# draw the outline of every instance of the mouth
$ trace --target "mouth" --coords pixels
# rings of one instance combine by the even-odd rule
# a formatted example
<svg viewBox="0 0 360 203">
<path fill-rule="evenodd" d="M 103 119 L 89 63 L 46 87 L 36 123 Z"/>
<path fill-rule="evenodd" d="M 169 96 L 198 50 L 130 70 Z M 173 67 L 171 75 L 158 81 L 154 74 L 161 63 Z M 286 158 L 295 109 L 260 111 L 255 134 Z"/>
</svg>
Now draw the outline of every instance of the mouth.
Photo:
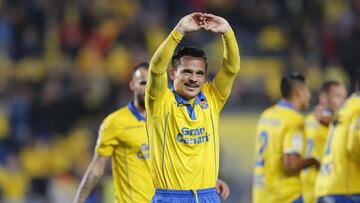
<svg viewBox="0 0 360 203">
<path fill-rule="evenodd" d="M 188 90 L 193 91 L 195 91 L 198 87 L 199 89 L 199 85 L 197 84 L 193 84 L 185 83 L 184 85 Z"/>
</svg>

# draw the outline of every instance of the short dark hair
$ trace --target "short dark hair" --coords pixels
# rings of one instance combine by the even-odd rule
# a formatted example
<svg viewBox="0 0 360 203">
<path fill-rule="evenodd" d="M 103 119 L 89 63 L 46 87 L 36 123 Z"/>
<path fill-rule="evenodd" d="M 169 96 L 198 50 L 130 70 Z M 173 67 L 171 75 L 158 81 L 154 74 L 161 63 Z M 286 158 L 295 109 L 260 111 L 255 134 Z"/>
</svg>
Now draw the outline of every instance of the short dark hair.
<svg viewBox="0 0 360 203">
<path fill-rule="evenodd" d="M 291 97 L 296 86 L 300 84 L 305 84 L 305 76 L 299 72 L 297 71 L 295 71 L 290 74 L 290 75 L 282 77 L 281 84 L 280 83 L 281 94 L 283 98 L 288 99 Z"/>
<path fill-rule="evenodd" d="M 178 65 L 180 65 L 181 61 L 180 61 L 182 57 L 186 56 L 190 56 L 202 58 L 204 61 L 206 65 L 205 70 L 207 70 L 207 66 L 208 66 L 207 62 L 207 58 L 204 51 L 201 49 L 194 47 L 183 47 L 175 53 L 172 57 L 171 64 L 172 64 L 172 68 L 177 69 Z"/>
<path fill-rule="evenodd" d="M 143 62 L 139 64 L 134 67 L 132 72 L 132 76 L 133 78 L 137 70 L 142 69 L 148 70 L 149 68 L 149 63 L 147 62 Z"/>
<path fill-rule="evenodd" d="M 328 93 L 330 91 L 331 87 L 336 86 L 342 85 L 341 84 L 341 83 L 337 81 L 333 80 L 329 80 L 329 81 L 324 82 L 321 87 L 320 89 L 320 93 Z"/>
</svg>

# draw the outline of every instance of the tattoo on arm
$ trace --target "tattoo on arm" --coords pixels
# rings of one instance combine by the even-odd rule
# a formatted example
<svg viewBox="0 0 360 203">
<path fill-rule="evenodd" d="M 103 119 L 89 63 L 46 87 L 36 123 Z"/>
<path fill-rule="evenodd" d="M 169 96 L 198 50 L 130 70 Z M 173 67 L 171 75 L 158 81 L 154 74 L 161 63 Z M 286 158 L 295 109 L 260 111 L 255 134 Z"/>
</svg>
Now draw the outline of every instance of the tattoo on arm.
<svg viewBox="0 0 360 203">
<path fill-rule="evenodd" d="M 80 184 L 79 188 L 77 192 L 74 200 L 73 203 L 84 203 L 93 189 L 101 178 L 104 172 L 106 162 L 107 158 L 103 158 L 95 157 L 94 159 L 87 170 Z"/>
</svg>

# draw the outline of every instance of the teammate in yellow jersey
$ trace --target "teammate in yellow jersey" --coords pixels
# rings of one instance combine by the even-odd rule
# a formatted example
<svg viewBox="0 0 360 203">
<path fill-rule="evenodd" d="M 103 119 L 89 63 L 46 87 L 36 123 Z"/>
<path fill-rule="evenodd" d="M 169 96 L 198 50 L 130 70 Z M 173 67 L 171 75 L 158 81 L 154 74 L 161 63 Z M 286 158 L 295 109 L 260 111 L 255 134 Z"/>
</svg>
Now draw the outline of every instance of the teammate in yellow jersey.
<svg viewBox="0 0 360 203">
<path fill-rule="evenodd" d="M 106 162 L 112 157 L 112 168 L 115 190 L 115 202 L 126 202 L 141 203 L 150 202 L 155 190 L 151 176 L 150 158 L 149 153 L 148 138 L 146 134 L 145 123 L 145 113 L 144 103 L 145 87 L 148 77 L 148 63 L 142 63 L 134 68 L 132 79 L 129 84 L 130 88 L 134 95 L 134 100 L 127 105 L 111 114 L 105 119 L 100 128 L 99 135 L 93 159 L 84 177 L 74 200 L 74 203 L 80 203 L 84 202 L 103 174 Z M 228 197 L 230 190 L 225 182 L 218 180 L 217 185 L 217 190 L 224 200 Z"/>
<path fill-rule="evenodd" d="M 352 158 L 359 163 L 360 163 L 360 111 L 358 111 L 352 119 L 350 126 L 349 132 L 348 145 L 347 147 L 349 154 L 351 157 Z M 360 94 L 358 94 L 359 95 L 360 97 Z"/>
<path fill-rule="evenodd" d="M 336 113 L 341 106 L 345 101 L 347 94 L 346 89 L 344 85 L 336 81 L 326 81 L 322 86 L 320 90 L 319 97 L 319 103 L 316 107 L 313 112 L 306 117 L 305 124 L 305 131 L 306 139 L 305 148 L 306 150 L 305 157 L 313 157 L 320 161 L 322 157 L 326 141 L 328 130 L 328 126 L 330 122 L 334 117 Z M 301 174 L 303 197 L 305 203 L 316 203 L 315 192 L 315 182 L 318 171 L 316 168 L 313 167 L 302 170 Z"/>
<path fill-rule="evenodd" d="M 360 168 L 358 142 L 359 142 L 358 135 L 356 135 L 358 132 L 360 109 L 360 72 L 356 78 L 357 85 L 356 90 L 345 103 L 332 123 L 331 123 L 323 158 L 322 159 L 321 168 L 316 181 L 315 192 L 319 203 L 360 203 Z"/>
<path fill-rule="evenodd" d="M 151 60 L 149 72 L 149 77 L 145 99 L 147 118 L 147 127 L 150 143 L 150 154 L 152 162 L 153 179 L 156 189 L 152 202 L 221 202 L 214 189 L 218 175 L 219 163 L 219 146 L 218 125 L 220 113 L 231 91 L 232 85 L 240 68 L 240 60 L 239 51 L 235 36 L 229 24 L 224 18 L 210 14 L 192 13 L 182 18 L 170 34 L 157 50 Z M 186 47 L 173 54 L 174 50 L 185 34 L 195 31 L 203 29 L 222 35 L 224 48 L 223 57 L 223 66 L 215 76 L 214 81 L 206 82 L 207 63 L 204 52 L 198 48 Z M 172 90 L 167 87 L 167 66 L 171 60 L 170 77 L 174 84 Z"/>
<path fill-rule="evenodd" d="M 302 158 L 304 141 L 304 116 L 298 111 L 308 107 L 309 103 L 310 95 L 309 89 L 305 82 L 305 77 L 296 72 L 289 76 L 285 77 L 281 80 L 281 89 L 282 99 L 275 105 L 267 109 L 262 113 L 257 127 L 256 150 L 256 160 L 254 169 L 253 200 L 254 203 L 298 203 L 303 202 L 301 194 L 301 185 L 299 173 L 303 169 L 313 165 L 319 168 L 319 162 L 313 158 Z"/>
</svg>

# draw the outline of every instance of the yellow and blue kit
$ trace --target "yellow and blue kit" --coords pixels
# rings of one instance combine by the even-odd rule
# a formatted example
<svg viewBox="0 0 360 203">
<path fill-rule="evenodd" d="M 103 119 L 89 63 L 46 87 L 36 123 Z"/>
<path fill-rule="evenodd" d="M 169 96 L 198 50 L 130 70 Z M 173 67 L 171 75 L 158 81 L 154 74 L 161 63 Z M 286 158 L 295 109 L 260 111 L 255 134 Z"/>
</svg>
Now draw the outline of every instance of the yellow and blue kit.
<svg viewBox="0 0 360 203">
<path fill-rule="evenodd" d="M 320 161 L 322 158 L 328 132 L 328 126 L 321 124 L 315 117 L 313 112 L 306 117 L 305 122 L 305 135 L 306 139 L 305 146 L 305 157 L 308 158 L 313 157 Z M 315 184 L 318 171 L 315 167 L 310 167 L 305 169 L 301 173 L 301 177 L 303 194 L 303 198 L 305 203 L 316 203 L 315 192 Z"/>
<path fill-rule="evenodd" d="M 341 202 L 345 199 L 349 199 L 346 201 L 360 202 L 360 163 L 353 159 L 352 156 L 348 150 L 348 146 L 353 144 L 350 142 L 355 140 L 349 140 L 349 135 L 352 131 L 351 130 L 352 123 L 360 113 L 360 96 L 357 94 L 353 94 L 346 102 L 339 112 L 338 115 L 332 123 L 330 127 L 324 154 L 321 165 L 320 171 L 317 178 L 315 192 L 317 197 L 319 197 L 319 201 L 323 201 L 330 198 L 334 202 Z M 357 201 L 353 200 L 357 198 Z"/>
<path fill-rule="evenodd" d="M 152 164 L 153 179 L 157 192 L 153 199 L 155 202 L 160 201 L 159 196 L 169 195 L 181 197 L 178 193 L 184 192 L 193 194 L 193 199 L 196 195 L 199 201 L 208 193 L 215 193 L 214 189 L 218 177 L 219 163 L 219 144 L 218 125 L 220 113 L 230 93 L 233 82 L 240 68 L 240 59 L 239 52 L 235 36 L 232 30 L 227 31 L 222 37 L 224 46 L 223 66 L 216 75 L 213 81 L 205 83 L 197 97 L 191 101 L 187 101 L 167 86 L 167 66 L 177 45 L 183 37 L 183 34 L 174 29 L 158 49 L 151 60 L 149 71 L 150 72 L 146 91 L 145 99 L 147 118 L 147 129 L 149 137 L 150 149 L 150 153 Z"/>
<path fill-rule="evenodd" d="M 279 203 L 302 202 L 301 189 L 301 184 L 299 175 L 289 175 L 285 173 L 283 165 L 284 155 L 287 154 L 303 154 L 304 132 L 304 116 L 294 108 L 292 104 L 284 100 L 281 100 L 275 105 L 267 109 L 261 114 L 257 128 L 256 147 L 255 145 L 256 152 L 254 172 L 253 193 L 253 203 L 261 203 L 265 202 L 270 203 Z"/>
<path fill-rule="evenodd" d="M 347 146 L 349 154 L 353 159 L 360 163 L 360 110 L 359 108 L 359 112 L 355 113 L 353 117 L 350 125 L 348 142 L 348 146 Z"/>
<path fill-rule="evenodd" d="M 145 119 L 136 109 L 132 102 L 125 107 L 121 108 L 108 116 L 103 122 L 100 128 L 95 152 L 102 156 L 112 156 L 112 168 L 115 190 L 115 202 L 132 202 L 137 203 L 146 202 L 150 202 L 155 190 L 152 180 L 151 175 L 149 148 L 145 125 Z"/>
</svg>

